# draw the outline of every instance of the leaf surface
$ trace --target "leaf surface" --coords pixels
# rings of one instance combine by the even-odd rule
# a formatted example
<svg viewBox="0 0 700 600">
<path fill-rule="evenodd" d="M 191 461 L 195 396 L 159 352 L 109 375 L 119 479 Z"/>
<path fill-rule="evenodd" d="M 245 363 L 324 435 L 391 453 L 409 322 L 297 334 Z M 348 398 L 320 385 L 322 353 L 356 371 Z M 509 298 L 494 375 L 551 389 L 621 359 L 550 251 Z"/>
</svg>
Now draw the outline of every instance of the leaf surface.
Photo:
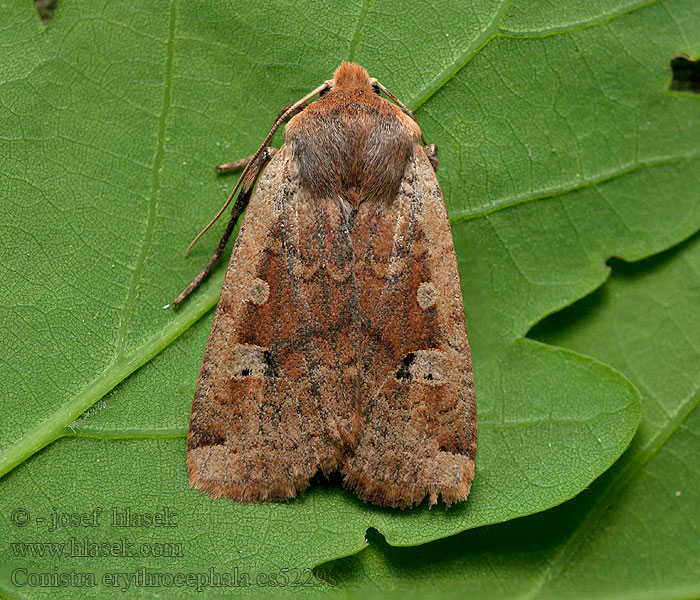
<svg viewBox="0 0 700 600">
<path fill-rule="evenodd" d="M 152 512 L 167 505 L 180 514 L 177 528 L 186 556 L 148 563 L 159 568 L 231 564 L 256 572 L 288 566 L 306 567 L 362 549 L 366 527 L 376 527 L 394 545 L 415 545 L 467 529 L 545 510 L 579 493 L 621 454 L 635 431 L 639 419 L 638 393 L 622 375 L 596 360 L 523 338 L 533 323 L 598 287 L 608 274 L 604 260 L 612 254 L 635 260 L 675 244 L 700 227 L 700 205 L 697 197 L 700 113 L 696 96 L 668 92 L 672 56 L 698 53 L 700 16 L 693 2 L 593 3 L 570 13 L 553 3 L 430 3 L 408 13 L 402 3 L 308 4 L 303 11 L 280 2 L 261 6 L 173 2 L 163 5 L 65 0 L 44 32 L 29 2 L 2 5 L 0 87 L 3 151 L 0 163 L 3 282 L 7 299 L 0 316 L 8 342 L 2 350 L 2 434 L 0 446 L 2 521 L 8 541 L 51 538 L 36 521 L 18 534 L 11 512 L 31 501 L 33 514 L 48 516 L 52 509 L 85 513 L 99 504 Z M 440 179 L 452 219 L 475 367 L 480 426 L 476 481 L 469 502 L 448 510 L 393 512 L 362 504 L 332 481 L 289 504 L 251 507 L 207 500 L 186 487 L 183 436 L 211 317 L 199 320 L 216 302 L 224 267 L 179 312 L 163 309 L 208 259 L 217 232 L 208 235 L 185 262 L 181 251 L 219 206 L 233 182 L 215 176 L 210 166 L 253 152 L 279 108 L 326 80 L 341 59 L 356 59 L 415 110 L 428 138 L 441 146 Z M 144 566 L 143 556 L 104 563 L 124 570 Z M 78 568 L 85 560 L 62 558 L 61 568 Z M 139 539 L 162 535 L 148 529 L 129 531 Z M 60 529 L 55 538 L 64 541 L 71 530 Z M 18 594 L 6 578 L 2 589 Z M 90 414 L 67 429 L 89 407 Z"/>
<path fill-rule="evenodd" d="M 643 419 L 632 444 L 614 466 L 578 497 L 552 510 L 497 526 L 487 526 L 415 548 L 391 548 L 376 532 L 370 533 L 370 546 L 359 555 L 320 567 L 335 581 L 340 592 L 362 593 L 363 597 L 527 598 L 578 599 L 613 598 L 696 598 L 700 593 L 700 554 L 696 551 L 699 537 L 700 476 L 695 459 L 700 451 L 700 347 L 696 334 L 700 329 L 700 234 L 660 255 L 631 265 L 617 260 L 611 277 L 600 290 L 540 323 L 530 334 L 545 343 L 560 345 L 605 361 L 629 376 L 643 393 Z"/>
</svg>

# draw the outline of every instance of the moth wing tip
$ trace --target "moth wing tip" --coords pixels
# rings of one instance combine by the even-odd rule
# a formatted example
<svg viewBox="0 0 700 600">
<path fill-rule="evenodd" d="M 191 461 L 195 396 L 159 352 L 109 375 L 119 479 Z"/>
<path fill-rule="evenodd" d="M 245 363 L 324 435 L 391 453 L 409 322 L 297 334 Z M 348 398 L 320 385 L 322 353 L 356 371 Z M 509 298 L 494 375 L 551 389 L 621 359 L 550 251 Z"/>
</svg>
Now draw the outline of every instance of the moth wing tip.
<svg viewBox="0 0 700 600">
<path fill-rule="evenodd" d="M 403 486 L 389 482 L 376 481 L 366 474 L 355 471 L 346 471 L 343 483 L 365 502 L 369 502 L 382 507 L 406 509 L 414 508 L 427 500 L 428 510 L 438 504 L 439 499 L 445 503 L 446 510 L 454 503 L 466 500 L 470 491 L 472 478 L 467 476 L 457 485 L 447 488 L 440 489 L 434 485 Z"/>
</svg>

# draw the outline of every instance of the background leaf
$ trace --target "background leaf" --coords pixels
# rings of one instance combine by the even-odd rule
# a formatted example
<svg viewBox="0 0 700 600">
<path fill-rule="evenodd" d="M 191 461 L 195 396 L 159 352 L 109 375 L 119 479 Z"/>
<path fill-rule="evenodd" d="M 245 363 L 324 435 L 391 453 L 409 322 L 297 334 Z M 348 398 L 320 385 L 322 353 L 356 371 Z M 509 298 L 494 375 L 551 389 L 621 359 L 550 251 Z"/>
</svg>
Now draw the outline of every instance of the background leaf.
<svg viewBox="0 0 700 600">
<path fill-rule="evenodd" d="M 547 512 L 499 526 L 485 527 L 419 547 L 406 549 L 391 548 L 374 532 L 369 548 L 357 556 L 327 565 L 341 589 L 381 597 L 423 597 L 536 598 L 696 598 L 700 593 L 699 519 L 700 515 L 700 476 L 695 459 L 700 449 L 700 347 L 697 336 L 700 326 L 700 235 L 695 235 L 690 241 L 659 256 L 630 265 L 617 260 L 610 280 L 597 292 L 539 324 L 531 334 L 541 340 L 593 355 L 620 369 L 644 392 L 643 419 L 633 444 L 616 465 L 577 498 Z"/>
<path fill-rule="evenodd" d="M 231 7 L 228 3 L 156 5 L 65 0 L 43 34 L 29 3 L 2 6 L 8 27 L 0 29 L 3 122 L 1 267 L 9 301 L 0 318 L 11 342 L 4 348 L 2 472 L 21 464 L 1 480 L 1 527 L 7 541 L 66 540 L 68 529 L 51 536 L 35 521 L 20 531 L 12 522 L 13 510 L 29 504 L 34 516 L 112 506 L 152 511 L 166 505 L 179 513 L 177 531 L 132 530 L 128 539 L 182 541 L 185 557 L 102 559 L 98 568 L 192 568 L 211 565 L 265 572 L 287 566 L 307 567 L 361 549 L 367 526 L 378 528 L 393 545 L 417 544 L 472 527 L 544 510 L 579 493 L 623 451 L 638 423 L 637 393 L 620 374 L 595 360 L 522 338 L 534 322 L 597 287 L 608 274 L 603 260 L 613 254 L 633 260 L 669 247 L 700 226 L 697 192 L 699 114 L 697 97 L 668 93 L 670 59 L 678 53 L 697 54 L 700 16 L 690 0 L 660 3 L 608 2 L 568 11 L 556 3 L 430 3 L 407 15 L 404 4 L 307 4 L 304 11 L 281 3 Z M 477 476 L 470 501 L 448 511 L 387 511 L 364 505 L 332 483 L 315 487 L 302 501 L 261 507 L 209 501 L 186 488 L 183 438 L 209 321 L 192 324 L 215 303 L 223 269 L 178 313 L 162 309 L 197 272 L 210 251 L 203 242 L 186 263 L 179 252 L 220 204 L 232 181 L 212 175 L 211 165 L 252 152 L 278 108 L 316 86 L 345 57 L 359 61 L 416 110 L 427 137 L 441 146 L 441 181 L 453 222 L 476 372 L 480 431 Z M 72 429 L 64 428 L 129 374 L 164 351 L 122 384 Z M 13 557 L 7 544 L 5 569 L 46 564 L 44 560 Z M 61 569 L 85 568 L 84 557 L 62 558 Z M 104 525 L 96 532 L 110 540 L 115 532 Z M 8 577 L 1 582 L 7 593 L 18 593 Z M 40 447 L 68 434 L 34 457 Z"/>
</svg>

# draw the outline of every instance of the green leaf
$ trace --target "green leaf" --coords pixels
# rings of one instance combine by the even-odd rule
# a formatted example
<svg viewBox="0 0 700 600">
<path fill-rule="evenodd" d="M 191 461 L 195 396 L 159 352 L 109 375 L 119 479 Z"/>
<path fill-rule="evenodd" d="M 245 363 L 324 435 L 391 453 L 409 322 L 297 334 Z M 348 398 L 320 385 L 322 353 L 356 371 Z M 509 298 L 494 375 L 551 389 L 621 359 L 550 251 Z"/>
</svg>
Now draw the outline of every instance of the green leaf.
<svg viewBox="0 0 700 600">
<path fill-rule="evenodd" d="M 149 3 L 63 0 L 51 25 L 43 32 L 30 3 L 8 2 L 2 9 L 0 87 L 3 151 L 0 161 L 1 260 L 6 300 L 0 318 L 8 342 L 3 349 L 1 471 L 0 529 L 8 542 L 64 541 L 73 530 L 62 528 L 52 536 L 35 520 L 20 531 L 10 518 L 16 508 L 29 506 L 34 516 L 48 516 L 52 510 L 86 513 L 98 505 L 152 512 L 167 505 L 180 515 L 176 531 L 129 529 L 129 540 L 183 541 L 186 556 L 146 561 L 150 567 L 171 568 L 222 565 L 263 572 L 287 566 L 306 567 L 362 549 L 366 527 L 377 527 L 393 545 L 411 545 L 550 508 L 579 493 L 620 455 L 637 428 L 638 394 L 622 375 L 595 360 L 524 339 L 530 325 L 600 285 L 607 275 L 604 259 L 613 254 L 634 260 L 672 245 L 700 227 L 697 192 L 700 121 L 697 97 L 668 92 L 672 56 L 698 53 L 700 17 L 693 2 L 591 4 L 572 12 L 553 5 L 439 2 L 406 11 L 404 3 L 352 3 L 261 6 L 170 2 L 167 10 Z M 440 178 L 453 223 L 475 366 L 480 428 L 476 481 L 469 501 L 452 509 L 397 512 L 364 505 L 331 481 L 290 504 L 243 506 L 206 498 L 187 488 L 182 439 L 210 320 L 196 321 L 216 302 L 223 266 L 181 311 L 162 310 L 207 260 L 217 234 L 208 235 L 185 262 L 181 250 L 218 207 L 233 183 L 212 173 L 211 166 L 254 151 L 278 109 L 326 79 L 340 60 L 354 58 L 416 110 L 427 137 L 441 147 Z M 2 546 L 4 568 L 43 564 L 42 560 L 12 557 L 13 546 Z M 100 563 L 123 571 L 143 567 L 144 557 L 121 557 Z M 84 558 L 61 558 L 61 569 L 86 569 Z M 94 533 L 111 540 L 115 532 L 103 523 Z M 70 429 L 65 428 L 99 400 L 88 416 Z M 8 575 L 0 589 L 17 595 Z"/>
<path fill-rule="evenodd" d="M 698 549 L 700 509 L 700 473 L 696 464 L 700 448 L 700 351 L 700 234 L 691 240 L 656 257 L 630 265 L 617 260 L 610 280 L 597 292 L 539 324 L 531 334 L 541 340 L 594 356 L 620 369 L 644 392 L 643 419 L 631 447 L 615 465 L 577 498 L 547 512 L 498 526 L 488 526 L 416 548 L 404 549 L 390 547 L 374 532 L 368 549 L 356 556 L 321 567 L 334 578 L 340 590 L 364 591 L 362 597 L 420 597 L 521 598 L 697 598 L 700 594 L 700 555 Z"/>
</svg>

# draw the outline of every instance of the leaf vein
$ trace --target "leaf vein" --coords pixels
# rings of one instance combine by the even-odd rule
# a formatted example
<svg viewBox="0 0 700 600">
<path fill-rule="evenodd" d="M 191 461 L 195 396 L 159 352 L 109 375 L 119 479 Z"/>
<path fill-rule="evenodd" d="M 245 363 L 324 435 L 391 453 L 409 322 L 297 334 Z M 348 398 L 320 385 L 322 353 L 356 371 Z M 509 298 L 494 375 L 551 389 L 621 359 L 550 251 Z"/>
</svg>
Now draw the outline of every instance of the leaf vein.
<svg viewBox="0 0 700 600">
<path fill-rule="evenodd" d="M 640 161 L 627 166 L 604 173 L 598 177 L 582 180 L 573 184 L 568 184 L 543 190 L 534 194 L 529 193 L 502 200 L 487 206 L 465 211 L 453 211 L 451 218 L 451 222 L 465 221 L 485 216 L 504 209 L 528 202 L 560 196 L 568 193 L 590 188 L 609 182 L 633 173 L 655 168 L 672 165 L 700 158 L 700 152 L 687 155 L 683 155 L 676 157 L 664 157 L 647 161 Z"/>
<path fill-rule="evenodd" d="M 140 254 L 135 268 L 117 338 L 118 342 L 117 360 L 123 358 L 129 322 L 133 313 L 140 283 L 145 271 L 145 265 L 150 251 L 154 236 L 158 198 L 161 192 L 161 170 L 163 165 L 166 125 L 170 110 L 171 92 L 173 73 L 173 64 L 175 29 L 178 0 L 171 0 L 168 36 L 166 46 L 166 56 L 164 74 L 164 87 L 161 113 L 158 122 L 158 134 L 156 150 L 154 155 L 151 186 L 146 227 Z"/>
<path fill-rule="evenodd" d="M 660 451 L 671 436 L 680 428 L 688 417 L 700 404 L 700 391 L 696 391 L 685 399 L 681 404 L 675 415 L 664 428 L 636 453 L 619 472 L 594 504 L 584 519 L 562 546 L 556 557 L 543 572 L 541 578 L 526 597 L 531 598 L 539 597 L 546 584 L 555 581 L 558 576 L 562 574 L 568 561 L 573 554 L 584 541 L 585 537 L 592 529 L 594 525 L 603 515 L 612 501 L 618 497 L 618 491 L 625 487 L 635 474 Z"/>
<path fill-rule="evenodd" d="M 503 37 L 514 38 L 523 38 L 536 39 L 564 34 L 573 33 L 605 24 L 624 16 L 641 10 L 659 3 L 662 0 L 643 0 L 635 4 L 630 6 L 622 10 L 616 11 L 590 19 L 568 24 L 558 27 L 554 27 L 540 30 L 522 31 L 511 30 L 504 28 L 499 28 L 499 35 Z"/>
<path fill-rule="evenodd" d="M 356 53 L 357 47 L 361 38 L 361 33 L 365 23 L 369 10 L 370 4 L 370 0 L 363 0 L 363 4 L 360 11 L 349 47 L 348 54 L 348 61 L 353 61 Z"/>
</svg>

